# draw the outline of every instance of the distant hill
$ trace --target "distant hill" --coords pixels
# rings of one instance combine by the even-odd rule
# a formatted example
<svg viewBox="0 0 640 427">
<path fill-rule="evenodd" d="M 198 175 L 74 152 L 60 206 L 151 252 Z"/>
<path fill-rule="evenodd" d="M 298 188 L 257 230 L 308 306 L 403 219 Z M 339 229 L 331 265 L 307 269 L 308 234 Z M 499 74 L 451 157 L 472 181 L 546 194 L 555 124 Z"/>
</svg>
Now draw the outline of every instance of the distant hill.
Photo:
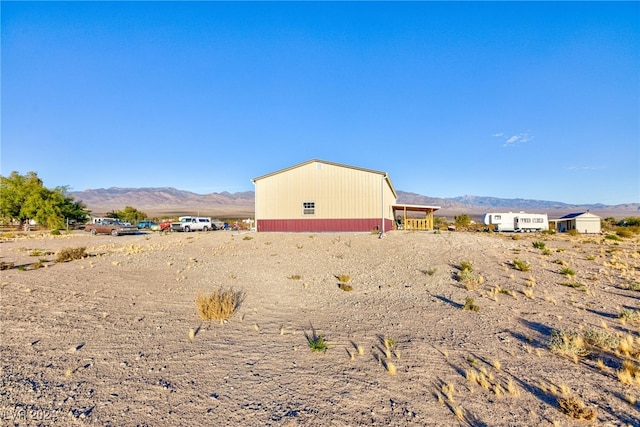
<svg viewBox="0 0 640 427">
<path fill-rule="evenodd" d="M 102 215 L 114 210 L 121 210 L 126 206 L 131 206 L 143 211 L 152 216 L 166 216 L 194 214 L 225 218 L 254 216 L 254 191 L 231 193 L 227 192 L 204 194 L 199 194 L 170 187 L 152 188 L 125 188 L 113 187 L 106 189 L 93 189 L 68 193 L 73 197 L 84 202 L 94 215 Z M 561 202 L 521 199 L 507 199 L 466 195 L 453 198 L 435 198 L 409 192 L 398 191 L 398 203 L 437 206 L 442 207 L 435 215 L 452 216 L 464 213 L 475 216 L 491 211 L 518 211 L 523 210 L 536 213 L 546 213 L 553 217 L 558 217 L 568 213 L 588 210 L 603 217 L 612 216 L 618 218 L 629 216 L 636 216 L 640 214 L 640 203 L 632 203 L 617 205 L 590 204 L 582 205 L 574 205 Z"/>
<path fill-rule="evenodd" d="M 114 187 L 106 189 L 93 189 L 68 193 L 73 197 L 84 202 L 94 215 L 102 215 L 115 210 L 121 210 L 128 205 L 145 212 L 150 216 L 195 215 L 202 215 L 218 217 L 246 217 L 253 216 L 254 210 L 254 192 L 248 192 L 199 194 L 170 187 L 152 188 L 125 188 Z"/>
<path fill-rule="evenodd" d="M 524 199 L 508 199 L 467 195 L 450 198 L 435 198 L 409 192 L 398 191 L 398 203 L 439 206 L 443 208 L 435 213 L 445 216 L 455 215 L 465 213 L 477 216 L 490 211 L 525 211 L 533 213 L 547 213 L 550 217 L 555 218 L 574 212 L 589 211 L 603 217 L 611 216 L 616 217 L 636 216 L 640 214 L 640 203 L 632 203 L 615 205 L 593 204 L 578 205 L 555 201 L 551 201 Z"/>
</svg>

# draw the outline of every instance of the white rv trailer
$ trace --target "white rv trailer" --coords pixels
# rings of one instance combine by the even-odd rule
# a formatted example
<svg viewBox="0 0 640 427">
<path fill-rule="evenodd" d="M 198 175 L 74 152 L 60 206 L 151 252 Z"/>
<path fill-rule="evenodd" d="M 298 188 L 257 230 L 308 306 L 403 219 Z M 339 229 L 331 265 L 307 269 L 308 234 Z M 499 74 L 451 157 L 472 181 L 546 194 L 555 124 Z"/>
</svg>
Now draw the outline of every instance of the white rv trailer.
<svg viewBox="0 0 640 427">
<path fill-rule="evenodd" d="M 487 213 L 484 215 L 483 222 L 486 225 L 493 225 L 495 231 L 531 232 L 548 230 L 548 219 L 547 214 L 534 214 L 522 212 L 516 213 L 512 212 L 506 213 Z"/>
</svg>

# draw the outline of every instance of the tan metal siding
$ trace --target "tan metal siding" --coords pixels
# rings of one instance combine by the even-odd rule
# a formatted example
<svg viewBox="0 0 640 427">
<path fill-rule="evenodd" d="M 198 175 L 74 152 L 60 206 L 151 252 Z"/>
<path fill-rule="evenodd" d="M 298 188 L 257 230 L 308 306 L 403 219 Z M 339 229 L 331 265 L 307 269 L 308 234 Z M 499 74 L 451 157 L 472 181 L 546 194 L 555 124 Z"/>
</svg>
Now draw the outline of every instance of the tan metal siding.
<svg viewBox="0 0 640 427">
<path fill-rule="evenodd" d="M 392 189 L 382 174 L 317 162 L 313 162 L 278 174 L 270 175 L 256 181 L 256 215 L 257 219 L 330 218 L 379 218 L 382 214 L 382 192 L 384 187 L 385 217 L 392 218 L 391 205 L 396 202 Z M 315 215 L 302 215 L 302 202 L 315 202 Z"/>
</svg>

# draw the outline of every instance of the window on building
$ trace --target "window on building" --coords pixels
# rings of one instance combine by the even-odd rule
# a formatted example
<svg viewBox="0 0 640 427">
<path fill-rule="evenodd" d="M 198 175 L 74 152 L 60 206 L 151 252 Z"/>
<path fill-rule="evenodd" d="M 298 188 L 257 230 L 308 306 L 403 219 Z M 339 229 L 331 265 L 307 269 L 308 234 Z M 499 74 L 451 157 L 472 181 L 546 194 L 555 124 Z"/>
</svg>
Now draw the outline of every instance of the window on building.
<svg viewBox="0 0 640 427">
<path fill-rule="evenodd" d="M 314 215 L 315 213 L 315 202 L 303 202 L 303 215 Z"/>
<path fill-rule="evenodd" d="M 495 219 L 498 220 L 502 219 L 501 218 L 501 215 L 495 215 Z"/>
</svg>

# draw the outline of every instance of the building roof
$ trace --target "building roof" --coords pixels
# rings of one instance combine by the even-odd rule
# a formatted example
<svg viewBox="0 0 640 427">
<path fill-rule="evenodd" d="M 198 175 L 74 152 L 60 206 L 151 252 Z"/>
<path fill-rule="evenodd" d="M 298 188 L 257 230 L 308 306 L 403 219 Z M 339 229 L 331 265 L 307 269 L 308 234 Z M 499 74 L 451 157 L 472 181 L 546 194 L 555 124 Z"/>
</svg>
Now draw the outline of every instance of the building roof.
<svg viewBox="0 0 640 427">
<path fill-rule="evenodd" d="M 435 211 L 442 208 L 439 206 L 420 205 L 400 204 L 395 204 L 391 206 L 395 210 L 403 210 L 417 212 L 427 212 L 427 213 Z"/>
<path fill-rule="evenodd" d="M 588 212 L 571 213 L 566 215 L 559 218 L 560 220 L 578 218 L 576 217 L 585 216 L 597 217 L 597 215 L 591 214 L 591 213 L 587 211 Z"/>
<path fill-rule="evenodd" d="M 271 173 L 270 173 L 251 179 L 254 183 L 259 180 L 282 173 L 291 170 L 313 163 L 320 163 L 339 167 L 352 169 L 361 171 L 380 175 L 384 177 L 393 193 L 397 199 L 397 194 L 395 189 L 387 173 L 385 172 L 342 164 L 316 159 L 312 159 Z"/>
</svg>

